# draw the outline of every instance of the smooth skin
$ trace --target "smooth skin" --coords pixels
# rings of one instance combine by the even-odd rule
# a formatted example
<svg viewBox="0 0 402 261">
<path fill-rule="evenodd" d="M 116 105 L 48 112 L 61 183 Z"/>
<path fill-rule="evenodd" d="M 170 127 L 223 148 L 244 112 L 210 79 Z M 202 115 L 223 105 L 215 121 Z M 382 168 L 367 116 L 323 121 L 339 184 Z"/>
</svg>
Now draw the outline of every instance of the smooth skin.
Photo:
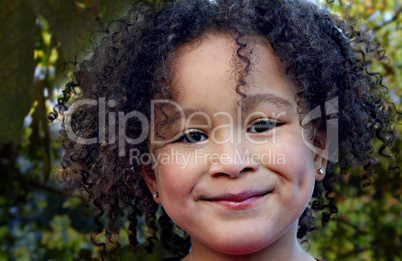
<svg viewBox="0 0 402 261">
<path fill-rule="evenodd" d="M 191 133 L 181 138 L 169 140 L 165 147 L 154 151 L 156 156 L 170 155 L 172 160 L 158 164 L 143 175 L 151 192 L 160 193 L 155 201 L 162 206 L 174 222 L 191 236 L 192 252 L 182 260 L 285 260 L 290 261 L 315 260 L 299 246 L 296 236 L 298 219 L 306 207 L 311 197 L 315 181 L 321 180 L 324 175 L 317 175 L 317 168 L 326 168 L 326 160 L 310 150 L 303 138 L 295 101 L 297 86 L 280 68 L 278 60 L 268 43 L 256 38 L 252 56 L 252 69 L 247 79 L 248 87 L 241 90 L 248 96 L 242 103 L 248 108 L 242 111 L 238 107 L 239 96 L 236 92 L 236 75 L 233 68 L 236 46 L 232 36 L 222 33 L 207 33 L 203 37 L 179 47 L 174 65 L 173 88 L 178 94 L 173 98 L 184 110 L 203 112 L 186 118 L 187 122 L 183 129 L 180 120 L 174 121 L 166 134 L 170 137 L 183 135 L 184 131 L 191 129 Z M 172 159 L 175 153 L 189 159 L 188 163 Z M 236 155 L 246 155 L 243 161 L 236 160 Z M 157 147 L 150 142 L 150 151 Z"/>
</svg>

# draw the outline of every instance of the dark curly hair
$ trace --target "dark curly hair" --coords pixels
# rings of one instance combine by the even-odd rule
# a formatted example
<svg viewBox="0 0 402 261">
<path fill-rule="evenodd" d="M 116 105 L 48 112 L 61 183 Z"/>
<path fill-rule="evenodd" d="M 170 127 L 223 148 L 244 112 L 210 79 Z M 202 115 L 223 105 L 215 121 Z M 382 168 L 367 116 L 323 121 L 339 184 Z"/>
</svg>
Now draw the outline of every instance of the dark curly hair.
<svg viewBox="0 0 402 261">
<path fill-rule="evenodd" d="M 79 67 L 74 73 L 74 81 L 69 83 L 50 118 L 57 118 L 57 111 L 62 112 L 67 110 L 66 104 L 72 93 L 77 93 L 75 101 L 86 98 L 111 100 L 103 109 L 110 115 L 104 123 L 99 122 L 99 106 L 83 105 L 76 108 L 64 121 L 75 135 L 84 139 L 99 138 L 98 142 L 91 144 L 77 143 L 69 138 L 66 129 L 62 131 L 64 151 L 62 165 L 62 174 L 65 185 L 70 191 L 86 191 L 86 197 L 96 209 L 95 223 L 97 227 L 91 239 L 95 245 L 103 247 L 108 243 L 118 248 L 119 244 L 112 236 L 117 233 L 125 216 L 129 222 L 129 243 L 137 247 L 137 223 L 139 218 L 143 218 L 147 227 L 146 237 L 150 249 L 158 236 L 165 247 L 176 255 L 186 255 L 190 247 L 189 237 L 177 228 L 163 210 L 154 203 L 142 177 L 140 166 L 130 165 L 128 155 L 120 156 L 117 141 L 121 138 L 113 127 L 117 119 L 114 113 L 138 111 L 150 118 L 150 104 L 155 95 L 171 98 L 170 78 L 175 51 L 181 44 L 190 42 L 208 31 L 228 32 L 233 36 L 238 48 L 236 53 L 239 62 L 234 65 L 238 76 L 237 93 L 245 98 L 241 90 L 247 84 L 245 79 L 252 65 L 248 50 L 251 45 L 247 36 L 257 36 L 267 40 L 279 58 L 285 72 L 298 83 L 299 89 L 296 98 L 300 113 L 319 107 L 324 108 L 327 101 L 338 97 L 339 112 L 328 116 L 322 111 L 322 120 L 310 126 L 315 131 L 323 127 L 328 119 L 337 119 L 339 124 L 339 162 L 328 169 L 328 173 L 324 181 L 316 184 L 312 201 L 299 220 L 298 238 L 302 238 L 317 226 L 311 210 L 322 210 L 322 223 L 325 224 L 336 211 L 331 184 L 335 178 L 336 166 L 340 167 L 342 172 L 355 165 L 365 166 L 366 173 L 370 172 L 370 164 L 374 148 L 370 141 L 377 136 L 381 141 L 380 155 L 394 137 L 392 126 L 393 122 L 390 106 L 386 101 L 387 88 L 381 84 L 382 76 L 368 71 L 367 59 L 385 59 L 384 53 L 379 46 L 371 43 L 368 31 L 354 29 L 347 17 L 342 19 L 308 1 L 298 0 L 181 0 L 171 1 L 140 2 L 122 19 L 113 23 L 114 30 L 106 32 L 106 36 L 93 47 L 90 58 L 86 58 L 78 63 Z M 139 137 L 143 130 L 140 120 L 128 119 L 125 131 L 128 137 Z M 127 148 L 136 148 L 142 153 L 148 153 L 148 145 L 145 141 L 135 146 L 129 144 Z M 109 236 L 107 242 L 97 242 L 95 236 L 105 230 Z M 366 185 L 370 182 L 370 173 L 363 176 Z M 104 137 L 117 137 L 110 141 Z"/>
</svg>

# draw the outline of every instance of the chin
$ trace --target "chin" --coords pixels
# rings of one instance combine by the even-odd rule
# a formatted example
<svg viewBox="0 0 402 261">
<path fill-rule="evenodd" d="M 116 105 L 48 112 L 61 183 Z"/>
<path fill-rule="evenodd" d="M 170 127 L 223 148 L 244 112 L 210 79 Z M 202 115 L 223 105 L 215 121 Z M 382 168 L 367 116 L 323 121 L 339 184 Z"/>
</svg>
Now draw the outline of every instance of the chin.
<svg viewBox="0 0 402 261">
<path fill-rule="evenodd" d="M 246 240 L 243 238 L 240 239 L 235 241 L 231 240 L 229 240 L 223 243 L 215 245 L 214 249 L 215 248 L 218 251 L 227 254 L 238 255 L 242 255 L 251 254 L 260 250 L 266 247 L 271 243 L 263 240 L 257 240 L 254 238 L 251 240 Z M 218 249 L 216 246 L 219 246 Z"/>
</svg>

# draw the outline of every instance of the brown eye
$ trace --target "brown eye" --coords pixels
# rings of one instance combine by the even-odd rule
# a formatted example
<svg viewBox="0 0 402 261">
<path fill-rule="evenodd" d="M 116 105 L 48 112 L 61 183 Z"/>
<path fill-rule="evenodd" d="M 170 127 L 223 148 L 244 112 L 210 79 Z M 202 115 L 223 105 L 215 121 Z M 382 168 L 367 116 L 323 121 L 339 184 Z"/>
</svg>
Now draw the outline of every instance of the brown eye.
<svg viewBox="0 0 402 261">
<path fill-rule="evenodd" d="M 195 143 L 203 141 L 207 139 L 207 137 L 205 134 L 201 133 L 197 130 L 187 130 L 182 136 L 175 141 L 178 142 L 182 142 L 190 144 L 195 144 Z"/>
<path fill-rule="evenodd" d="M 249 132 L 256 133 L 260 133 L 268 131 L 272 128 L 276 126 L 279 126 L 280 124 L 277 120 L 266 118 L 257 119 L 257 120 L 253 122 L 252 123 L 248 128 L 247 131 Z"/>
</svg>

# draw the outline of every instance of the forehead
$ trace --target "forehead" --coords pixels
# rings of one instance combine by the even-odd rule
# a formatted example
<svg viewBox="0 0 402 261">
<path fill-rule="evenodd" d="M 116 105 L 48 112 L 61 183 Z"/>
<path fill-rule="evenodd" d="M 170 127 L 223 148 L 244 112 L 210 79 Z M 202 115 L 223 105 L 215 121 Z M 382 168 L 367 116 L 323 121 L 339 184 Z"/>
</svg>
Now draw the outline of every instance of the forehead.
<svg viewBox="0 0 402 261">
<path fill-rule="evenodd" d="M 245 78 L 246 86 L 240 86 L 240 91 L 247 96 L 243 99 L 236 90 L 239 85 L 239 71 L 246 65 L 238 56 L 238 46 L 235 40 L 230 34 L 208 34 L 196 40 L 179 47 L 173 62 L 170 66 L 172 80 L 169 91 L 172 95 L 173 102 L 163 103 L 155 107 L 155 120 L 159 123 L 159 127 L 153 130 L 161 133 L 175 131 L 181 128 L 183 120 L 191 119 L 195 121 L 208 118 L 215 124 L 221 124 L 225 114 L 227 119 L 241 119 L 252 113 L 264 112 L 268 115 L 279 115 L 284 113 L 288 115 L 296 115 L 297 111 L 295 102 L 296 86 L 282 70 L 277 57 L 268 44 L 260 40 L 250 39 L 251 47 L 245 53 L 250 60 L 251 66 Z M 245 112 L 239 106 L 247 108 Z M 214 115 L 223 115 L 218 117 Z"/>
<path fill-rule="evenodd" d="M 236 81 L 235 73 L 235 69 L 233 65 L 233 60 L 236 49 L 236 47 L 230 35 L 226 34 L 215 34 L 205 34 L 191 42 L 179 46 L 175 54 L 174 67 L 172 71 L 172 88 L 179 93 L 178 97 L 174 97 L 179 100 L 183 100 L 182 95 L 189 86 L 199 86 L 199 87 L 215 85 L 219 84 L 221 87 L 229 87 Z M 222 79 L 224 79 L 228 80 L 225 84 Z"/>
<path fill-rule="evenodd" d="M 240 83 L 239 77 L 242 76 L 248 61 L 250 62 L 249 70 L 241 80 L 248 84 L 240 87 L 241 92 L 254 95 L 271 89 L 278 94 L 282 94 L 287 98 L 292 97 L 292 101 L 297 91 L 296 84 L 285 73 L 282 69 L 279 59 L 276 55 L 267 40 L 257 37 L 250 36 L 246 38 L 242 38 L 242 41 L 247 43 L 247 47 L 240 50 L 234 36 L 228 33 L 214 32 L 205 34 L 193 41 L 182 45 L 177 49 L 172 74 L 172 88 L 175 94 L 173 99 L 182 104 L 189 101 L 190 105 L 202 98 L 203 101 L 207 101 L 219 94 L 225 94 L 221 97 L 221 104 L 226 103 L 228 99 L 239 99 L 240 95 L 236 92 L 236 88 Z M 189 95 L 194 98 L 189 100 Z M 224 89 L 224 93 L 218 91 Z M 245 59 L 239 56 L 247 57 Z"/>
</svg>

